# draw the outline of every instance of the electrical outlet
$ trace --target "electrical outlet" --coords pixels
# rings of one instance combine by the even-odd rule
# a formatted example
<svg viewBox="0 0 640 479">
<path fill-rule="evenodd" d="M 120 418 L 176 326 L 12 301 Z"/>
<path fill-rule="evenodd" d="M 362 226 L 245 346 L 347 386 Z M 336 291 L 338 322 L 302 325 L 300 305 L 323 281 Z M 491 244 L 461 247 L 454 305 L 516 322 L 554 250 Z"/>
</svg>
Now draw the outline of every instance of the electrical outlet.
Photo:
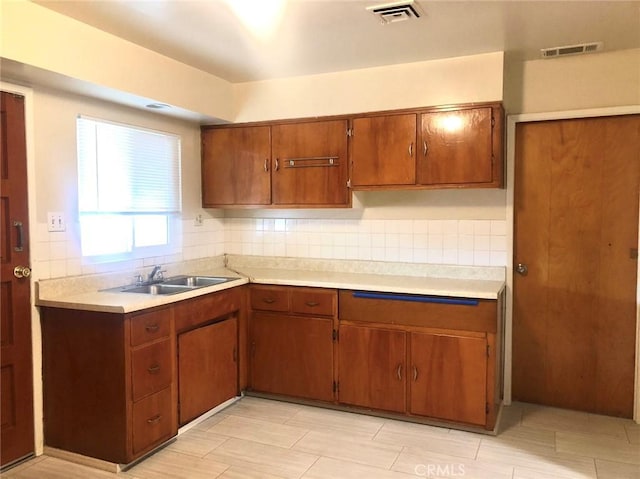
<svg viewBox="0 0 640 479">
<path fill-rule="evenodd" d="M 199 214 L 195 216 L 194 226 L 202 226 L 203 224 L 203 218 L 202 214 Z"/>
<path fill-rule="evenodd" d="M 49 232 L 62 232 L 66 231 L 66 224 L 64 214 L 60 212 L 47 212 L 47 226 Z"/>
</svg>

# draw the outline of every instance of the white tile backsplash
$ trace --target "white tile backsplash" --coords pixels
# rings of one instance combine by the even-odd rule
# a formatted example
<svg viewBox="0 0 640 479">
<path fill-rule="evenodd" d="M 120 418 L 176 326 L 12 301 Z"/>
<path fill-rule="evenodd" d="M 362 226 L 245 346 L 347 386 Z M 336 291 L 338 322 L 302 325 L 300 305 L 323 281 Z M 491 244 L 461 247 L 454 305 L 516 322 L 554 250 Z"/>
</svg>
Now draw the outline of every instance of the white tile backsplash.
<svg viewBox="0 0 640 479">
<path fill-rule="evenodd" d="M 506 266 L 507 257 L 506 222 L 501 220 L 386 220 L 350 219 L 346 220 L 267 218 L 208 218 L 197 228 L 190 219 L 183 222 L 183 249 L 181 254 L 127 262 L 92 265 L 82 262 L 78 237 L 73 226 L 65 233 L 49 233 L 44 223 L 34 228 L 36 235 L 32 240 L 32 263 L 35 279 L 43 279 L 127 270 L 161 264 L 212 257 L 224 254 L 309 258 L 379 261 L 470 266 Z"/>
</svg>

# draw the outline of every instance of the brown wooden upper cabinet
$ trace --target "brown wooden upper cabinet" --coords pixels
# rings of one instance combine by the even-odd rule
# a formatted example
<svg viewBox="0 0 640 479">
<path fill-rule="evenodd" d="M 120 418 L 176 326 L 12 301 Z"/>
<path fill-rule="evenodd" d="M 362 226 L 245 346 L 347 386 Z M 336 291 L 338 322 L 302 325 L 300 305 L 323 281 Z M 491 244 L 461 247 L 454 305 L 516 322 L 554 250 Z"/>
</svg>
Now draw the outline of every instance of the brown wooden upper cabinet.
<svg viewBox="0 0 640 479">
<path fill-rule="evenodd" d="M 227 126 L 202 127 L 202 182 L 204 207 L 351 207 L 350 185 L 354 190 L 383 190 L 449 188 L 503 188 L 503 108 L 499 102 L 411 109 L 307 120 L 285 120 L 267 123 Z"/>
<path fill-rule="evenodd" d="M 208 129 L 202 129 L 202 187 L 204 207 L 263 205 L 271 205 L 271 178 L 270 174 L 271 156 L 271 132 L 269 126 L 254 126 L 252 127 L 235 127 Z"/>
<path fill-rule="evenodd" d="M 421 185 L 455 186 L 502 186 L 502 140 L 502 113 L 499 107 L 486 106 L 477 108 L 468 108 L 445 111 L 428 112 L 420 114 L 420 150 L 417 163 L 417 183 Z"/>
<path fill-rule="evenodd" d="M 274 205 L 309 206 L 313 207 L 350 206 L 350 193 L 347 186 L 348 163 L 347 158 L 347 120 L 332 120 L 334 121 L 302 122 L 275 125 L 271 126 L 273 167 L 272 180 L 272 197 Z"/>
<path fill-rule="evenodd" d="M 353 189 L 402 189 L 503 187 L 503 111 L 500 103 L 455 106 L 444 108 L 430 108 L 379 115 L 370 115 L 354 118 L 352 122 L 351 141 L 352 183 Z"/>
<path fill-rule="evenodd" d="M 248 206 L 327 207 L 347 207 L 351 205 L 351 197 L 347 185 L 348 160 L 347 137 L 347 120 L 341 120 L 281 123 L 259 126 L 245 126 L 202 128 L 202 182 L 204 207 Z"/>
<path fill-rule="evenodd" d="M 416 181 L 416 162 L 415 157 L 416 135 L 416 114 L 389 115 L 355 118 L 352 123 L 351 138 L 352 187 L 407 185 L 414 185 Z"/>
</svg>

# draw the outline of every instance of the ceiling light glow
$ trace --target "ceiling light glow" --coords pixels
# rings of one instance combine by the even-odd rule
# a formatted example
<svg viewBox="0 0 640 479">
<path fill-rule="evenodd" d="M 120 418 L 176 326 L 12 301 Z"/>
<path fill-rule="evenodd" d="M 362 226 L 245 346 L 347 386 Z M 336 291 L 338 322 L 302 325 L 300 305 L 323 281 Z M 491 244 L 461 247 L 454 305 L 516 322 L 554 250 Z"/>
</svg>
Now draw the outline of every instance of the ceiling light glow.
<svg viewBox="0 0 640 479">
<path fill-rule="evenodd" d="M 285 9 L 286 0 L 225 0 L 227 4 L 238 18 L 253 35 L 262 40 L 266 40 L 273 36 L 279 25 Z"/>
</svg>

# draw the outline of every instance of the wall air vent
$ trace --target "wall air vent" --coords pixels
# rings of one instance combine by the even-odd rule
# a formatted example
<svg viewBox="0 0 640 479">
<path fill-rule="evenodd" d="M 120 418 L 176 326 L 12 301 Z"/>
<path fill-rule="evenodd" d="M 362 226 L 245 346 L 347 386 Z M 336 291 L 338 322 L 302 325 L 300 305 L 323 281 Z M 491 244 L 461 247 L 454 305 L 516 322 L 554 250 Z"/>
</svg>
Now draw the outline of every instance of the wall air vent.
<svg viewBox="0 0 640 479">
<path fill-rule="evenodd" d="M 421 18 L 422 13 L 417 3 L 413 0 L 404 0 L 402 1 L 394 2 L 366 7 L 367 10 L 371 12 L 379 18 L 382 24 L 385 24 Z"/>
<path fill-rule="evenodd" d="M 603 49 L 603 42 L 591 42 L 593 43 L 588 43 L 566 46 L 541 49 L 541 54 L 543 59 L 556 58 L 562 56 L 584 54 L 600 51 Z"/>
</svg>

